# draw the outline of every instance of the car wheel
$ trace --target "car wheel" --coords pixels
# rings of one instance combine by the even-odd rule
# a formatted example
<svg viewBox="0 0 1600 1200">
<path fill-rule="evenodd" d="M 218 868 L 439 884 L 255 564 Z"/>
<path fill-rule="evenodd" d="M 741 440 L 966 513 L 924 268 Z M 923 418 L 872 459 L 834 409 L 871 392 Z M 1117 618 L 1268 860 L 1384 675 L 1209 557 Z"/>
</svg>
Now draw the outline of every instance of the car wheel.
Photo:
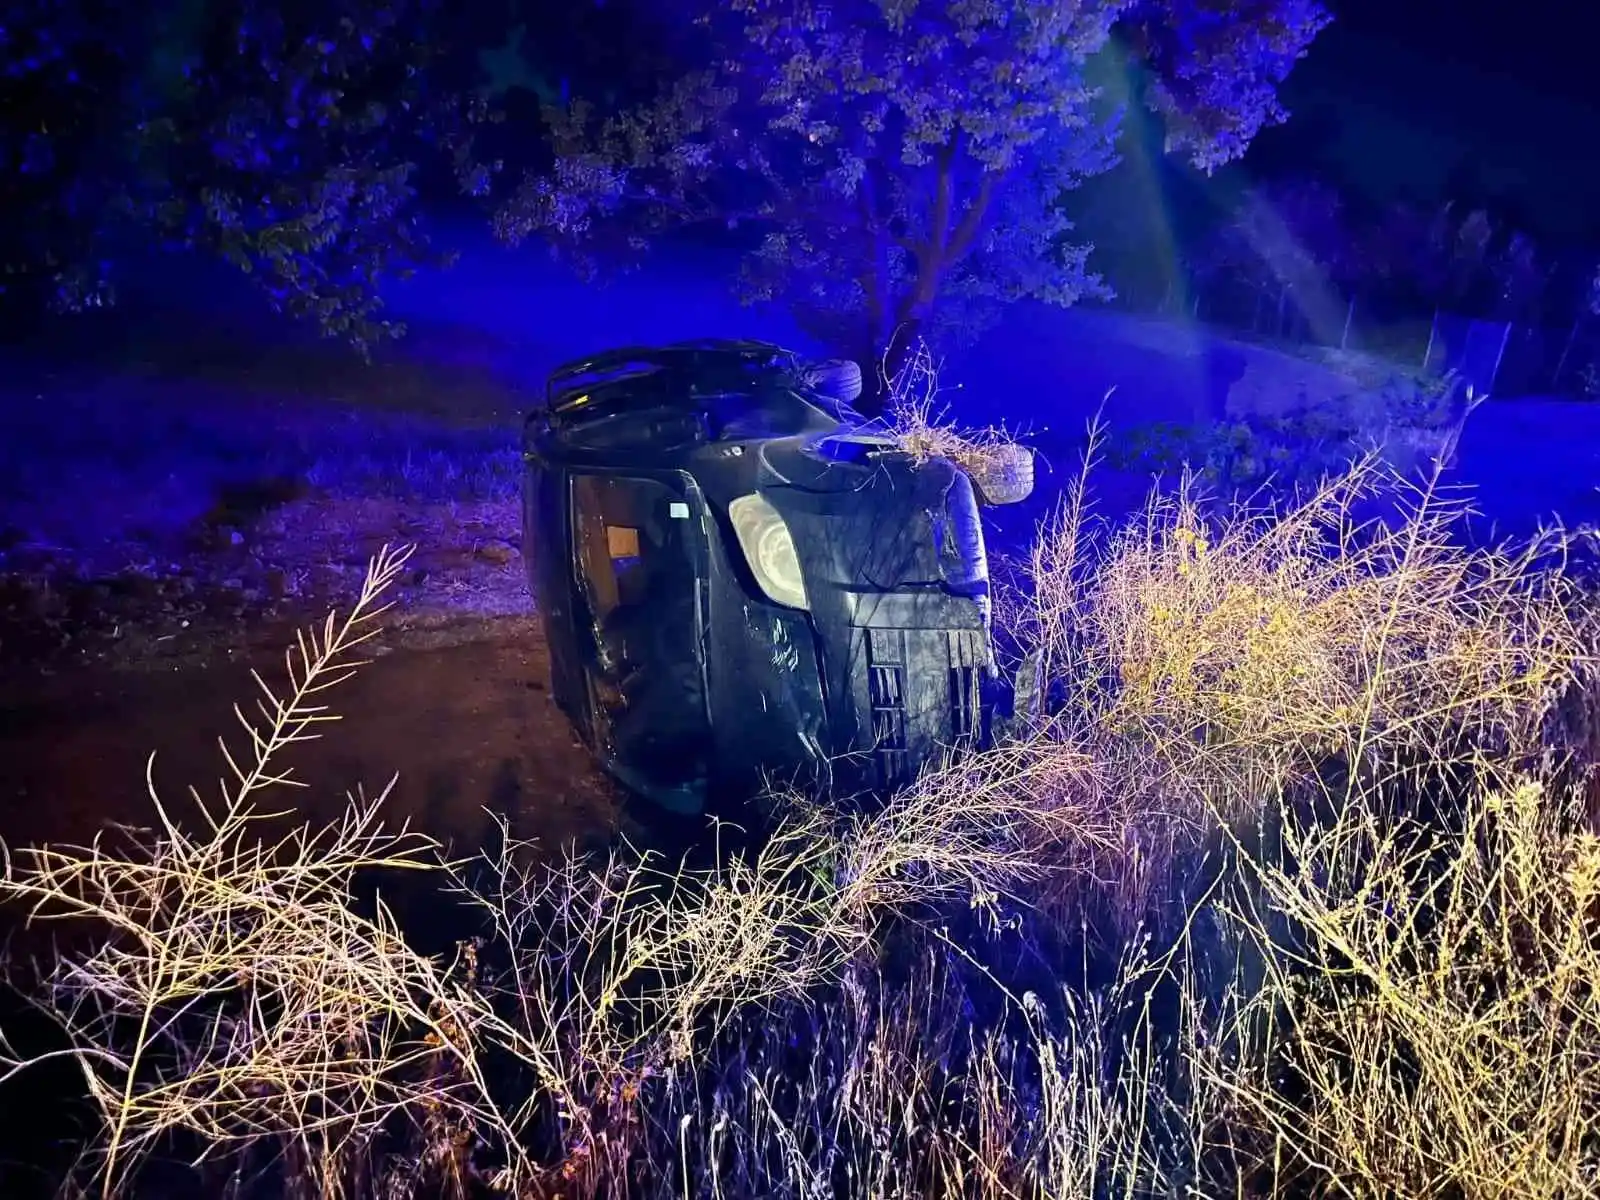
<svg viewBox="0 0 1600 1200">
<path fill-rule="evenodd" d="M 992 506 L 1015 504 L 1027 499 L 1033 491 L 1035 479 L 1034 455 L 1029 447 L 1018 445 L 1004 445 L 987 448 L 971 462 L 963 464 L 983 503 Z"/>
<path fill-rule="evenodd" d="M 807 384 L 819 393 L 846 405 L 853 404 L 863 393 L 863 377 L 860 365 L 853 360 L 839 359 L 814 364 L 807 372 Z"/>
</svg>

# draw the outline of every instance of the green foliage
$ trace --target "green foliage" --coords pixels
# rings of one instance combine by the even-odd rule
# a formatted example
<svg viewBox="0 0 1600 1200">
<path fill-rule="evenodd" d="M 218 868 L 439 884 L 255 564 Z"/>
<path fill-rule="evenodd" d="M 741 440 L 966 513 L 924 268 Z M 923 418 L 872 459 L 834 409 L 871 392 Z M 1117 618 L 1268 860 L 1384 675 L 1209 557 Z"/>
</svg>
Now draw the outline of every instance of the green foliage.
<svg viewBox="0 0 1600 1200">
<path fill-rule="evenodd" d="M 1124 7 L 1123 29 L 1128 43 L 1150 67 L 1149 105 L 1166 120 L 1168 151 L 1181 152 L 1198 168 L 1209 172 L 1241 157 L 1260 130 L 1288 119 L 1288 114 L 1277 98 L 1276 87 L 1332 18 L 1316 0 L 1139 0 Z"/>
<path fill-rule="evenodd" d="M 262 0 L 211 3 L 195 29 L 159 115 L 139 128 L 140 154 L 158 170 L 162 194 L 140 194 L 148 217 L 160 233 L 219 256 L 255 277 L 276 307 L 362 349 L 403 330 L 383 317 L 376 287 L 385 276 L 407 277 L 419 266 L 437 263 L 421 230 L 416 201 L 417 159 L 430 148 L 457 154 L 464 187 L 472 187 L 466 135 L 482 106 L 431 91 L 437 11 L 428 0 L 396 5 L 351 0 L 338 4 L 270 4 Z"/>
<path fill-rule="evenodd" d="M 117 6 L 95 0 L 17 0 L 0 14 L 0 207 L 12 218 L 0 224 L 0 296 L 27 305 L 68 309 L 94 308 L 115 298 L 100 268 L 102 223 L 98 217 L 112 206 L 117 193 L 118 164 L 106 153 L 103 116 L 140 45 L 140 23 Z"/>
<path fill-rule="evenodd" d="M 887 347 L 896 337 L 966 325 L 976 313 L 1024 296 L 1064 305 L 1105 291 L 1061 206 L 1063 193 L 1112 166 L 1119 118 L 1093 81 L 1115 43 L 1142 55 L 1151 72 L 1150 102 L 1168 117 L 1170 145 L 1205 170 L 1237 157 L 1260 127 L 1282 118 L 1274 88 L 1328 18 L 1312 0 L 1219 5 L 1212 0 L 1112 0 L 1064 5 L 1052 0 L 733 0 L 726 8 L 705 6 L 700 66 L 665 82 L 653 101 L 610 113 L 585 100 L 546 109 L 555 152 L 553 169 L 528 176 L 497 213 L 498 232 L 512 242 L 534 234 L 551 238 L 586 270 L 642 252 L 657 235 L 691 224 L 756 228 L 762 238 L 740 273 L 746 300 L 786 299 L 822 333 L 850 349 Z M 954 300 L 960 311 L 941 315 L 936 302 Z"/>
<path fill-rule="evenodd" d="M 38 237 L 8 245 L 7 270 L 49 283 L 56 308 L 75 309 L 97 293 L 73 281 L 91 266 L 97 281 L 112 264 L 111 248 L 147 241 L 216 255 L 254 277 L 275 308 L 365 350 L 401 329 L 381 316 L 378 282 L 435 261 L 420 228 L 416 189 L 420 161 L 441 154 L 467 191 L 487 190 L 486 171 L 472 161 L 470 133 L 485 109 L 438 86 L 440 5 L 431 0 L 288 0 L 173 0 L 151 15 L 99 21 L 89 7 L 41 6 L 14 27 L 54 52 L 52 56 L 8 45 L 6 87 L 28 110 L 8 110 L 0 151 L 41 165 L 26 184 L 57 220 Z M 70 121 L 52 128 L 52 114 L 67 97 L 77 100 Z M 17 141 L 24 119 L 43 131 Z"/>
</svg>

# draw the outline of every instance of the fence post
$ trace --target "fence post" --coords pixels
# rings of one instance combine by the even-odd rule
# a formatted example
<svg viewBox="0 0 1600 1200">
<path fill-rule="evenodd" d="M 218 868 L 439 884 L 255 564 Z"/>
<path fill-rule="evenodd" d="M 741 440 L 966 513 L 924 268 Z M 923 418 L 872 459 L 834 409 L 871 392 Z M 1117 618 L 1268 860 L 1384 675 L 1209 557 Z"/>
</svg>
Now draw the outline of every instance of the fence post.
<svg viewBox="0 0 1600 1200">
<path fill-rule="evenodd" d="M 1574 345 L 1583 318 L 1581 313 L 1575 318 L 1551 378 L 1551 390 L 1558 393 L 1560 389 L 1560 383 L 1566 362 Z"/>
<path fill-rule="evenodd" d="M 1495 358 L 1488 383 L 1485 389 L 1486 393 L 1492 393 L 1501 367 L 1512 327 L 1512 322 L 1505 322 L 1500 345 Z"/>
</svg>

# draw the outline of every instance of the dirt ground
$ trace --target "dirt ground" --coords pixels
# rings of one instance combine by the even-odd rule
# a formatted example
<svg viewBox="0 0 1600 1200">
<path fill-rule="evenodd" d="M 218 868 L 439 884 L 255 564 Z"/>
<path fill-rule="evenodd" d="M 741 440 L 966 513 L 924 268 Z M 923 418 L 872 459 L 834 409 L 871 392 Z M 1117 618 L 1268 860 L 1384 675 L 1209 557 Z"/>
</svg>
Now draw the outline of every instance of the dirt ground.
<svg viewBox="0 0 1600 1200">
<path fill-rule="evenodd" d="M 505 817 L 514 837 L 536 840 L 549 850 L 611 833 L 618 816 L 616 795 L 595 770 L 547 692 L 547 650 L 537 622 L 525 616 L 465 620 L 453 626 L 389 631 L 371 647 L 371 662 L 328 698 L 342 718 L 316 742 L 291 748 L 296 773 L 310 788 L 280 791 L 279 802 L 314 822 L 337 817 L 347 788 L 378 789 L 398 773 L 387 811 L 466 855 L 495 838 L 492 813 Z M 183 659 L 167 667 L 131 670 L 86 664 L 49 675 L 18 672 L 0 680 L 0 838 L 10 845 L 85 840 L 109 823 L 148 825 L 154 815 L 144 789 L 146 761 L 155 752 L 154 779 L 164 798 L 182 808 L 191 784 L 213 795 L 224 767 L 216 742 L 220 734 L 242 744 L 231 706 L 252 700 L 252 665 L 271 683 L 284 679 L 282 652 L 269 652 L 270 631 L 262 631 L 249 651 Z"/>
</svg>

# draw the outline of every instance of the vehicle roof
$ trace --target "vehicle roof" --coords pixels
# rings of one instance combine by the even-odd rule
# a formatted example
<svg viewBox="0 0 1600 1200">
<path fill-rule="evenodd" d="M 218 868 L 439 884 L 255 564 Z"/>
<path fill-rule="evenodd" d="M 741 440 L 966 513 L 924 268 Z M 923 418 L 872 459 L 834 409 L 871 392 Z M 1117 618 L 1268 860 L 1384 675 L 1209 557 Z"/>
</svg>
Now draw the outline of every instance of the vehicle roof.
<svg viewBox="0 0 1600 1200">
<path fill-rule="evenodd" d="M 630 412 L 674 410 L 688 414 L 717 415 L 729 429 L 712 437 L 740 436 L 734 429 L 763 429 L 761 436 L 779 436 L 815 427 L 818 420 L 847 424 L 860 420 L 848 407 L 818 392 L 807 381 L 807 359 L 776 344 L 752 340 L 703 339 L 656 346 L 627 346 L 576 359 L 555 368 L 548 378 L 543 418 L 552 434 L 575 433 L 581 428 Z"/>
<path fill-rule="evenodd" d="M 552 413 L 572 408 L 574 400 L 607 384 L 656 376 L 678 376 L 690 380 L 708 375 L 726 376 L 731 383 L 741 376 L 753 380 L 759 375 L 796 374 L 800 367 L 800 356 L 777 345 L 754 340 L 700 339 L 655 346 L 627 346 L 572 360 L 555 368 L 548 377 L 546 403 Z"/>
</svg>

